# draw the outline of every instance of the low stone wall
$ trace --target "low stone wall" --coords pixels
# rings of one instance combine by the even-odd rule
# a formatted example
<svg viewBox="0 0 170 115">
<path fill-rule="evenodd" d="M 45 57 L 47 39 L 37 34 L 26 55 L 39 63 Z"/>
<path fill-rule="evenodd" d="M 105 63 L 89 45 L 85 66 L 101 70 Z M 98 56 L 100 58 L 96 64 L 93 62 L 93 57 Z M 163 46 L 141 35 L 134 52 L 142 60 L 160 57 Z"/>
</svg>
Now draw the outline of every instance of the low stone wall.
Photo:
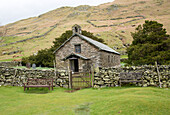
<svg viewBox="0 0 170 115">
<path fill-rule="evenodd" d="M 96 68 L 94 74 L 94 87 L 97 88 L 108 87 L 112 87 L 119 86 L 119 82 L 120 74 L 123 73 L 142 73 L 142 78 L 144 82 L 144 84 L 140 83 L 135 83 L 136 85 L 141 86 L 147 87 L 148 86 L 154 86 L 158 87 L 159 85 L 159 79 L 156 68 L 155 66 L 147 66 L 135 67 L 131 66 L 133 67 L 114 68 Z M 57 87 L 63 87 L 68 88 L 69 84 L 69 76 L 67 71 L 65 70 L 57 70 L 56 72 L 53 70 L 40 70 L 22 69 L 18 69 L 6 67 L 0 67 L 0 87 L 1 85 L 8 86 L 6 85 L 15 86 L 23 86 L 24 82 L 25 84 L 28 78 L 53 78 L 54 80 L 54 86 Z M 162 86 L 163 87 L 170 87 L 170 65 L 165 65 L 167 66 L 160 65 L 162 66 L 158 66 L 160 73 L 160 78 Z"/>
<path fill-rule="evenodd" d="M 63 87 L 68 88 L 69 81 L 68 77 L 68 73 L 64 70 L 59 70 L 56 72 L 53 70 L 38 70 L 22 69 L 17 69 L 6 67 L 0 67 L 0 85 L 8 86 L 6 85 L 15 86 L 23 86 L 23 84 L 27 82 L 25 81 L 29 78 L 52 78 L 54 79 L 54 83 L 53 83 L 55 87 Z"/>
<path fill-rule="evenodd" d="M 0 66 L 10 67 L 14 67 L 20 64 L 19 63 L 19 62 L 12 61 L 14 62 L 0 62 Z"/>
<path fill-rule="evenodd" d="M 133 66 L 135 67 L 131 67 L 115 68 L 101 68 L 95 69 L 94 80 L 94 86 L 95 88 L 104 87 L 110 87 L 119 86 L 119 83 L 120 73 L 142 73 L 142 78 L 144 82 L 143 86 L 145 87 L 150 86 L 159 86 L 159 79 L 156 68 L 155 66 L 145 66 L 137 67 Z M 162 87 L 170 87 L 170 65 L 165 65 L 167 66 L 160 65 L 162 66 L 158 66 L 160 72 L 160 76 Z M 136 85 L 141 86 L 142 86 L 142 83 L 135 83 Z"/>
</svg>

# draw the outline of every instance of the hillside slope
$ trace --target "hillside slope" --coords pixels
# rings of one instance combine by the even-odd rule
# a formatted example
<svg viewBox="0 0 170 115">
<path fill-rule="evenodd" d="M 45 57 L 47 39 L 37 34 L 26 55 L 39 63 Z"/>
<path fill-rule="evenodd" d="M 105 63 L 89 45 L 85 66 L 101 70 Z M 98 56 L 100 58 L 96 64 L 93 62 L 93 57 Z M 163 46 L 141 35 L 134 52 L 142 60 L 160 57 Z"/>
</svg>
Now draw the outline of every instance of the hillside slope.
<svg viewBox="0 0 170 115">
<path fill-rule="evenodd" d="M 132 42 L 132 38 L 130 32 L 134 32 L 136 27 L 140 24 L 143 24 L 145 20 L 155 20 L 160 23 L 164 24 L 164 28 L 166 28 L 168 33 L 170 33 L 170 26 L 169 22 L 170 18 L 170 1 L 168 0 L 116 0 L 113 2 L 107 3 L 96 6 L 89 6 L 85 5 L 76 7 L 62 7 L 46 13 L 38 16 L 22 20 L 0 27 L 0 36 L 4 36 L 0 38 L 0 60 L 8 59 L 14 57 L 14 54 L 20 56 L 19 58 L 30 55 L 37 52 L 38 50 L 51 47 L 53 45 L 52 41 L 57 37 L 67 30 L 70 30 L 74 24 L 79 24 L 83 29 L 91 32 L 98 37 L 103 38 L 108 45 L 121 53 L 125 52 L 127 46 Z"/>
</svg>

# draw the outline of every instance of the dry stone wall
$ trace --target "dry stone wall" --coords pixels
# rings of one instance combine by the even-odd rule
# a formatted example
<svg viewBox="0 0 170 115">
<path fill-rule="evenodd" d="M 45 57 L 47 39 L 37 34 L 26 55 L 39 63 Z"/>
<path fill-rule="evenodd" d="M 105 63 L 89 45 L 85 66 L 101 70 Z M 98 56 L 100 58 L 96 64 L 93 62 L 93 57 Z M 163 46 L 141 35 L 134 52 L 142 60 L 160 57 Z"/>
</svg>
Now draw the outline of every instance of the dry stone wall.
<svg viewBox="0 0 170 115">
<path fill-rule="evenodd" d="M 155 66 L 142 66 L 138 67 L 132 66 L 133 67 L 114 68 L 96 68 L 94 74 L 94 86 L 95 88 L 110 87 L 120 86 L 119 80 L 121 76 L 121 73 L 142 73 L 141 79 L 143 79 L 144 84 L 140 83 L 133 83 L 138 86 L 143 86 L 145 87 L 150 86 L 154 86 L 158 87 L 159 85 L 159 79 L 156 68 Z M 69 82 L 69 76 L 67 71 L 65 70 L 56 70 L 58 71 L 50 70 L 40 70 L 22 69 L 18 69 L 7 67 L 1 67 L 0 65 L 0 86 L 4 85 L 5 86 L 9 85 L 12 86 L 23 86 L 24 82 L 25 84 L 28 78 L 53 78 L 54 80 L 54 86 L 57 87 L 63 87 L 68 88 Z M 162 87 L 170 87 L 170 65 L 160 65 L 162 66 L 158 66 L 160 74 L 160 79 Z M 133 75 L 135 74 L 130 74 Z"/>
<path fill-rule="evenodd" d="M 19 62 L 14 61 L 12 62 L 0 62 L 0 66 L 10 67 L 14 67 L 19 65 Z"/>
<path fill-rule="evenodd" d="M 28 40 L 29 40 L 42 37 L 45 36 L 50 32 L 56 28 L 58 24 L 56 24 L 50 27 L 52 28 L 48 30 L 48 31 L 41 35 L 35 36 L 21 40 L 13 42 L 6 44 L 4 44 L 0 45 L 0 47 L 9 46 L 10 45 L 19 43 L 24 42 Z"/>
<path fill-rule="evenodd" d="M 109 87 L 113 87 L 121 85 L 119 83 L 120 76 L 122 78 L 121 73 L 131 73 L 132 77 L 136 74 L 132 74 L 134 73 L 142 73 L 141 79 L 143 79 L 144 84 L 140 83 L 133 83 L 136 84 L 138 86 L 145 86 L 143 87 L 152 86 L 159 86 L 159 79 L 156 68 L 155 66 L 144 66 L 138 67 L 132 66 L 132 67 L 114 68 L 99 68 L 95 69 L 94 80 L 94 87 L 96 88 Z M 170 65 L 160 65 L 162 66 L 158 66 L 160 73 L 160 79 L 162 87 L 170 87 Z"/>
<path fill-rule="evenodd" d="M 68 77 L 68 73 L 64 70 L 59 70 L 56 72 L 53 70 L 39 70 L 23 69 L 18 69 L 6 67 L 0 67 L 0 85 L 8 86 L 6 85 L 13 86 L 23 86 L 24 82 L 25 84 L 28 78 L 52 78 L 54 79 L 54 83 L 53 83 L 55 87 L 63 87 L 68 88 L 69 81 Z"/>
</svg>

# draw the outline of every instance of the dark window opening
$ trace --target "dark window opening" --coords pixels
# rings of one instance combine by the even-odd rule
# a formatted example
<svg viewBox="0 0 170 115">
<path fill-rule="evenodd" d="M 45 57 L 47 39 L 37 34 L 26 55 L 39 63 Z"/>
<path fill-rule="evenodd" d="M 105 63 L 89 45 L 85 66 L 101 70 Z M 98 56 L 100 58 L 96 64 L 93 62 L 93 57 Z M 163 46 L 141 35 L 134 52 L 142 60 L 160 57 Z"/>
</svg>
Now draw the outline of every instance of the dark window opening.
<svg viewBox="0 0 170 115">
<path fill-rule="evenodd" d="M 78 32 L 78 28 L 76 26 L 75 28 L 75 32 Z"/>
<path fill-rule="evenodd" d="M 110 55 L 108 55 L 108 63 L 110 63 Z"/>
<path fill-rule="evenodd" d="M 112 56 L 111 62 L 113 63 L 114 61 L 114 57 Z"/>
<path fill-rule="evenodd" d="M 81 45 L 79 44 L 77 45 L 75 45 L 75 52 L 77 53 L 81 53 Z"/>
</svg>

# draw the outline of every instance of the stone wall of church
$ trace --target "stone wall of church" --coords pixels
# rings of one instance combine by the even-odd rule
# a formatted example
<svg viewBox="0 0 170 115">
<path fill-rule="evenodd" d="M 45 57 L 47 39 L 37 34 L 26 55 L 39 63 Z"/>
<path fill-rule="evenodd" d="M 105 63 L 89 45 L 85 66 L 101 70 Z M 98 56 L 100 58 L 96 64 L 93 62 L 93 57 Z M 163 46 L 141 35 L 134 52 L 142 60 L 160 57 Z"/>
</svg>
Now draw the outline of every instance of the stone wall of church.
<svg viewBox="0 0 170 115">
<path fill-rule="evenodd" d="M 73 38 L 62 47 L 57 51 L 55 55 L 56 55 L 56 68 L 59 69 L 63 69 L 67 70 L 68 69 L 69 61 L 70 60 L 62 61 L 62 59 L 74 52 L 75 54 L 75 45 L 77 44 L 81 44 L 81 53 L 78 53 L 81 55 L 85 57 L 90 59 L 92 61 L 83 60 L 79 59 L 79 68 L 82 69 L 86 69 L 84 68 L 89 66 L 85 65 L 87 63 L 92 65 L 93 63 L 95 66 L 99 66 L 100 62 L 100 54 L 99 49 L 85 41 L 86 40 L 83 40 L 77 36 L 73 36 L 75 37 Z"/>
<path fill-rule="evenodd" d="M 103 51 L 101 51 L 100 60 L 101 61 L 100 64 L 101 67 L 108 67 L 119 66 L 120 64 L 120 55 L 116 54 Z"/>
<path fill-rule="evenodd" d="M 91 66 L 93 65 L 95 67 L 111 67 L 115 66 L 120 65 L 120 55 L 103 51 L 99 50 L 98 48 L 93 45 L 92 45 L 86 41 L 82 39 L 77 36 L 74 36 L 73 38 L 64 45 L 64 47 L 62 47 L 57 51 L 55 55 L 56 55 L 56 68 L 59 69 L 63 69 L 67 70 L 68 69 L 69 61 L 70 60 L 62 61 L 62 59 L 68 56 L 72 53 L 75 53 L 75 45 L 80 44 L 81 46 L 81 53 L 79 53 L 80 55 L 85 57 L 91 60 L 87 60 L 79 59 L 79 69 L 87 69 Z"/>
</svg>

